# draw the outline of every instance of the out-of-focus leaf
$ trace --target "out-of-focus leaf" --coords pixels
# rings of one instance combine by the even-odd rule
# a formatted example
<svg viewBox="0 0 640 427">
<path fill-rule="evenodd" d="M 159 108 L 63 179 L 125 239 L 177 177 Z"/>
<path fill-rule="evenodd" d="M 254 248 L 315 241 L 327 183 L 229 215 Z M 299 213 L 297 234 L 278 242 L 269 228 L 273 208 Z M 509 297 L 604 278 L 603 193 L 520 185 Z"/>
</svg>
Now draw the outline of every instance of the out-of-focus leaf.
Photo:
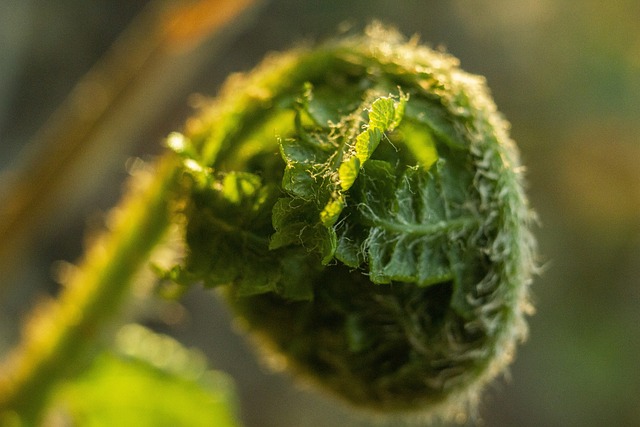
<svg viewBox="0 0 640 427">
<path fill-rule="evenodd" d="M 196 352 L 186 349 L 170 337 L 154 334 L 137 325 L 128 325 L 123 330 L 124 334 L 120 334 L 121 352 L 104 352 L 97 357 L 89 368 L 78 377 L 62 385 L 56 392 L 52 408 L 46 422 L 83 427 L 101 427 L 124 426 L 147 427 L 180 426 L 199 427 L 240 427 L 232 381 L 223 373 L 206 369 L 206 361 Z"/>
</svg>

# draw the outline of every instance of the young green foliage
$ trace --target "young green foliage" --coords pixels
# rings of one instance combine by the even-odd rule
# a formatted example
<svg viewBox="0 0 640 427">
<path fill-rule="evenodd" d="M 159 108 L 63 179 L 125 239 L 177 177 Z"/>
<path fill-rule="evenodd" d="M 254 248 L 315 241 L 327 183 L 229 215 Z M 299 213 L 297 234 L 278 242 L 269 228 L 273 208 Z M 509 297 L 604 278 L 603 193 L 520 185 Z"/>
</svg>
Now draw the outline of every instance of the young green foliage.
<svg viewBox="0 0 640 427">
<path fill-rule="evenodd" d="M 327 264 L 333 259 L 337 246 L 337 239 L 334 227 L 347 203 L 347 192 L 354 184 L 362 167 L 369 160 L 381 141 L 385 132 L 392 131 L 401 121 L 407 97 L 402 97 L 397 101 L 390 97 L 378 97 L 372 102 L 365 101 L 351 114 L 344 117 L 338 124 L 324 123 L 325 127 L 311 131 L 305 129 L 300 119 L 297 123 L 298 137 L 283 139 L 280 144 L 280 151 L 285 164 L 285 168 L 282 187 L 288 196 L 281 199 L 274 213 L 273 223 L 276 231 L 272 237 L 271 244 L 272 249 L 291 244 L 307 245 L 311 242 L 322 242 L 312 247 L 319 251 L 323 264 Z M 307 84 L 306 101 L 300 103 L 298 114 L 313 117 L 308 107 L 313 96 L 312 88 Z M 302 221 L 292 221 L 284 219 L 291 215 L 291 211 L 306 211 L 308 218 Z M 368 123 L 361 117 L 368 112 Z M 322 110 L 326 111 L 331 107 L 327 106 Z M 314 230 L 311 236 L 307 230 Z M 364 130 L 357 132 L 364 125 Z"/>
<path fill-rule="evenodd" d="M 65 425 L 104 427 L 131 425 L 140 427 L 176 426 L 211 427 L 239 427 L 237 404 L 232 381 L 222 372 L 207 370 L 204 356 L 193 350 L 186 349 L 170 337 L 155 334 L 138 325 L 126 325 L 119 332 L 117 338 L 117 351 L 102 351 L 81 375 L 65 382 L 56 390 L 45 425 L 55 425 L 57 420 L 64 420 Z"/>
<path fill-rule="evenodd" d="M 523 191 L 518 152 L 481 79 L 462 72 L 454 58 L 407 41 L 396 33 L 373 24 L 364 36 L 347 37 L 310 50 L 300 50 L 272 57 L 250 74 L 232 80 L 212 107 L 191 122 L 180 145 L 189 184 L 185 210 L 188 253 L 184 263 L 170 274 L 183 283 L 201 281 L 210 286 L 226 285 L 230 303 L 268 347 L 284 355 L 293 369 L 357 406 L 390 412 L 416 411 L 451 416 L 475 402 L 478 391 L 510 361 L 516 342 L 524 338 L 528 287 L 533 269 L 534 241 L 529 230 L 531 216 Z"/>
</svg>

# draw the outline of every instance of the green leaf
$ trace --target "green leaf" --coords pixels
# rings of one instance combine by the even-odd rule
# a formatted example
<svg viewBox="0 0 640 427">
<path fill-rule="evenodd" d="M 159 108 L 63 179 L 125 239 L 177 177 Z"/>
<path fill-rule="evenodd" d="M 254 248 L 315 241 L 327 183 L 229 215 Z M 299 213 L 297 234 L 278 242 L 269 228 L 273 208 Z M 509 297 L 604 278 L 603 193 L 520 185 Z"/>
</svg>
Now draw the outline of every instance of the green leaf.
<svg viewBox="0 0 640 427">
<path fill-rule="evenodd" d="M 414 123 L 406 119 L 399 128 L 400 139 L 409 150 L 415 158 L 420 166 L 427 170 L 434 164 L 439 157 L 436 146 L 436 143 L 429 129 L 424 126 Z"/>
<path fill-rule="evenodd" d="M 391 97 L 385 97 L 377 99 L 373 102 L 369 116 L 369 128 L 377 128 L 384 132 L 394 130 L 400 123 L 404 115 L 407 101 L 408 101 L 409 97 L 401 92 L 398 100 Z"/>
<path fill-rule="evenodd" d="M 425 286 L 454 279 L 454 273 L 451 266 L 452 252 L 458 249 L 450 243 L 456 241 L 456 235 L 468 233 L 477 226 L 477 220 L 469 214 L 459 217 L 449 217 L 450 206 L 448 200 L 442 197 L 444 188 L 450 183 L 443 182 L 438 168 L 427 171 L 420 167 L 410 168 L 403 174 L 397 183 L 389 179 L 392 170 L 391 166 L 381 161 L 371 161 L 363 168 L 360 187 L 360 212 L 365 222 L 370 225 L 370 231 L 361 245 L 369 264 L 370 278 L 374 283 L 389 283 L 393 281 L 409 282 Z"/>
<path fill-rule="evenodd" d="M 335 224 L 339 217 L 345 205 L 344 199 L 340 197 L 336 197 L 329 202 L 324 208 L 320 214 L 320 218 L 323 225 L 327 227 L 331 227 Z"/>
<path fill-rule="evenodd" d="M 330 128 L 332 123 L 336 124 L 340 122 L 343 116 L 347 115 L 356 109 L 361 102 L 361 89 L 356 85 L 351 85 L 345 82 L 345 85 L 315 87 L 307 82 L 305 93 L 301 101 L 304 107 L 304 111 L 313 121 L 317 125 L 326 129 Z"/>
<path fill-rule="evenodd" d="M 223 177 L 222 182 L 222 188 L 221 195 L 228 201 L 233 204 L 239 205 L 254 198 L 256 194 L 260 189 L 262 185 L 261 180 L 258 176 L 249 173 L 239 172 L 232 172 Z"/>
<path fill-rule="evenodd" d="M 186 237 L 190 250 L 183 265 L 173 268 L 163 276 L 184 285 L 200 282 L 209 287 L 230 284 L 235 285 L 237 295 L 248 296 L 273 292 L 288 295 L 292 298 L 311 299 L 310 278 L 314 276 L 320 262 L 310 257 L 298 264 L 299 275 L 292 275 L 287 259 L 293 255 L 287 246 L 299 244 L 301 238 L 309 239 L 309 244 L 321 247 L 318 251 L 325 256 L 336 249 L 329 248 L 332 239 L 327 237 L 328 231 L 322 227 L 308 228 L 301 235 L 300 230 L 309 214 L 304 203 L 297 202 L 297 207 L 283 206 L 282 194 L 275 184 L 264 184 L 259 176 L 242 172 L 233 172 L 214 178 L 208 178 L 209 185 L 194 189 L 191 205 L 188 210 L 190 220 L 187 226 Z"/>
<path fill-rule="evenodd" d="M 241 425 L 237 415 L 237 403 L 232 382 L 229 377 L 220 372 L 207 370 L 203 356 L 185 348 L 169 337 L 154 334 L 137 325 L 128 325 L 122 330 L 127 330 L 130 347 L 118 353 L 106 352 L 99 355 L 88 369 L 78 377 L 64 384 L 56 391 L 49 414 L 50 419 L 64 420 L 64 425 L 76 425 L 86 427 L 116 426 L 157 427 L 168 426 L 237 427 Z"/>
<path fill-rule="evenodd" d="M 300 199 L 290 198 L 281 198 L 273 207 L 273 226 L 276 231 L 271 237 L 269 246 L 272 250 L 290 246 L 297 246 L 307 253 L 315 253 L 319 255 L 323 264 L 328 263 L 333 257 L 337 244 L 335 231 L 321 222 L 312 223 L 309 219 L 317 217 L 316 207 L 312 204 Z M 307 260 L 314 258 L 307 255 Z"/>
<path fill-rule="evenodd" d="M 366 237 L 361 228 L 355 229 L 357 225 L 352 228 L 340 230 L 337 233 L 338 237 L 335 258 L 343 263 L 347 266 L 353 268 L 359 267 L 365 260 L 365 256 L 362 249 L 362 243 Z"/>
<path fill-rule="evenodd" d="M 455 127 L 450 117 L 444 109 L 440 106 L 434 105 L 434 103 L 424 99 L 415 99 L 406 106 L 405 116 L 407 120 L 427 126 L 436 137 L 452 148 L 457 149 L 468 149 L 468 142 Z"/>
<path fill-rule="evenodd" d="M 383 138 L 384 133 L 393 129 L 400 123 L 408 97 L 403 95 L 399 98 L 370 96 L 348 115 L 343 117 L 339 124 L 321 123 L 326 114 L 316 98 L 311 85 L 306 85 L 304 95 L 298 106 L 296 117 L 296 137 L 280 139 L 280 153 L 286 165 L 282 185 L 288 196 L 277 202 L 273 211 L 273 224 L 275 232 L 270 241 L 270 248 L 274 249 L 296 244 L 319 254 L 323 264 L 329 263 L 337 251 L 338 241 L 334 228 L 348 202 L 347 192 L 357 180 L 360 169 L 371 157 Z M 304 123 L 303 116 L 312 117 L 315 123 L 310 125 Z M 363 124 L 362 115 L 368 111 L 368 123 Z M 328 105 L 331 110 L 336 106 Z M 365 130 L 359 131 L 365 125 Z"/>
<path fill-rule="evenodd" d="M 357 178 L 360 167 L 360 161 L 357 156 L 353 156 L 348 160 L 342 163 L 341 164 L 338 171 L 340 181 L 341 189 L 347 191 L 353 184 Z"/>
<path fill-rule="evenodd" d="M 399 124 L 403 116 L 408 96 L 401 94 L 399 102 L 390 97 L 378 98 L 372 103 L 369 114 L 369 119 L 368 128 L 357 136 L 354 148 L 355 156 L 353 157 L 346 156 L 339 169 L 339 174 L 342 190 L 346 191 L 353 185 L 361 167 L 369 160 L 380 143 L 385 132 L 394 130 Z M 341 181 L 344 175 L 345 181 Z M 357 162 L 352 159 L 355 157 Z"/>
<path fill-rule="evenodd" d="M 386 130 L 390 128 L 395 118 L 395 101 L 391 98 L 388 97 L 384 98 L 379 98 L 372 103 L 371 110 L 369 114 L 369 128 L 374 129 Z"/>
<path fill-rule="evenodd" d="M 286 167 L 282 182 L 282 188 L 295 197 L 310 200 L 316 198 L 317 194 L 316 189 L 318 186 L 317 173 L 315 173 L 316 167 L 312 165 L 308 165 L 297 163 L 291 163 Z"/>
<path fill-rule="evenodd" d="M 363 245 L 369 233 L 369 225 L 364 223 L 360 203 L 370 203 L 369 207 L 374 211 L 383 211 L 388 208 L 386 203 L 388 197 L 393 197 L 396 185 L 395 169 L 387 162 L 378 160 L 370 160 L 364 169 L 366 173 L 351 193 L 355 200 L 356 204 L 355 208 L 349 209 L 349 214 L 353 218 L 349 221 L 345 221 L 338 229 L 338 244 L 335 257 L 346 265 L 353 268 L 358 267 L 368 259 Z"/>
<path fill-rule="evenodd" d="M 359 160 L 359 164 L 364 164 L 371 156 L 382 139 L 382 132 L 380 127 L 372 127 L 358 135 L 355 146 L 356 156 Z"/>
</svg>

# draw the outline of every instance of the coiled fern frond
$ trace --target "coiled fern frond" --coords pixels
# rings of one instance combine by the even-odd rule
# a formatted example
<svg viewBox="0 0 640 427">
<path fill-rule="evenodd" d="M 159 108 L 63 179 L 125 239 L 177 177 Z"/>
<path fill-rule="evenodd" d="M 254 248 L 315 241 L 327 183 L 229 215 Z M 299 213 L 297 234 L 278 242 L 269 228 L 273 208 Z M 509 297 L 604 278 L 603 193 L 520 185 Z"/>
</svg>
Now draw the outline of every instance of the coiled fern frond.
<svg viewBox="0 0 640 427">
<path fill-rule="evenodd" d="M 184 133 L 170 135 L 167 143 L 183 158 L 187 255 L 183 264 L 168 272 L 179 283 L 203 282 L 208 286 L 226 285 L 228 300 L 266 347 L 285 356 L 291 368 L 357 406 L 387 412 L 435 411 L 443 414 L 469 407 L 482 387 L 504 369 L 513 356 L 515 344 L 526 336 L 524 316 L 529 311 L 528 288 L 534 268 L 535 243 L 529 228 L 533 218 L 523 191 L 522 167 L 506 121 L 499 115 L 482 78 L 460 70 L 456 60 L 374 23 L 363 36 L 346 37 L 311 49 L 302 48 L 269 57 L 255 71 L 231 78 L 214 104 L 189 121 Z"/>
</svg>

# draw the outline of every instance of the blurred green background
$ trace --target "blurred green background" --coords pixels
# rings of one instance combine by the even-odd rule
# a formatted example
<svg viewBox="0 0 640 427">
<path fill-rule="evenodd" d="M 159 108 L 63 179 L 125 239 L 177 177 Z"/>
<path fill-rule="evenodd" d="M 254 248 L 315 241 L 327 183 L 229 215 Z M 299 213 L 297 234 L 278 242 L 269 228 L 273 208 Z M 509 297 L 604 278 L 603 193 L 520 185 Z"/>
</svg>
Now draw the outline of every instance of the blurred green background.
<svg viewBox="0 0 640 427">
<path fill-rule="evenodd" d="M 194 72 L 184 90 L 185 96 L 158 113 L 154 121 L 131 136 L 126 155 L 146 158 L 157 152 L 162 136 L 180 127 L 190 112 L 186 94 L 196 92 L 212 96 L 229 72 L 251 69 L 268 51 L 285 49 L 299 42 L 322 40 L 346 22 L 360 28 L 374 18 L 396 26 L 406 35 L 419 34 L 422 41 L 434 47 L 442 47 L 459 58 L 465 70 L 486 76 L 500 111 L 512 122 L 512 136 L 519 144 L 527 171 L 530 198 L 541 220 L 537 233 L 544 270 L 532 287 L 537 312 L 530 320 L 530 338 L 521 348 L 507 380 L 501 378 L 488 389 L 480 408 L 480 420 L 487 426 L 640 426 L 640 26 L 640 3 L 636 0 L 472 0 L 329 0 L 317 1 L 271 0 L 254 12 L 211 51 L 212 62 Z M 0 181 L 17 165 L 28 142 L 82 77 L 142 9 L 144 3 L 119 0 L 0 0 Z M 206 352 L 212 366 L 230 373 L 237 383 L 243 419 L 247 427 L 307 427 L 366 425 L 333 401 L 304 388 L 284 374 L 274 374 L 257 361 L 247 344 L 232 331 L 233 322 L 211 293 L 195 290 L 187 295 L 172 322 L 157 316 L 147 318 L 146 323 Z M 58 260 L 74 261 L 81 255 L 84 233 L 97 215 L 116 203 L 126 175 L 123 158 L 94 184 L 83 199 L 39 232 L 38 241 L 19 261 L 0 310 L 0 340 L 3 351 L 16 340 L 17 323 L 38 294 L 57 291 L 50 268 Z"/>
</svg>

